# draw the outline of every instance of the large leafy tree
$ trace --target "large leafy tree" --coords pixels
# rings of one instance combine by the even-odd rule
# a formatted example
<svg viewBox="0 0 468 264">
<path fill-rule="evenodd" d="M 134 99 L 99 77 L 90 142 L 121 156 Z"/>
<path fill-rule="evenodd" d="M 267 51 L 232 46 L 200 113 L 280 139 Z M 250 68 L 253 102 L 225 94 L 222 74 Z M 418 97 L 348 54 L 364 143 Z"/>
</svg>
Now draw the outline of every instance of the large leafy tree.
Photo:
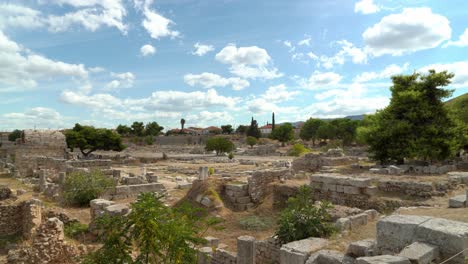
<svg viewBox="0 0 468 264">
<path fill-rule="evenodd" d="M 197 263 L 197 251 L 195 246 L 201 244 L 206 241 L 201 238 L 206 230 L 211 227 L 216 227 L 220 220 L 206 217 L 206 213 L 184 204 L 174 208 L 164 205 L 162 197 L 154 193 L 141 193 L 136 202 L 131 205 L 131 211 L 128 216 L 109 217 L 105 216 L 98 220 L 102 229 L 103 246 L 99 250 L 88 255 L 82 263 L 107 264 L 113 263 L 142 264 L 158 263 L 165 264 L 186 264 Z"/>
<path fill-rule="evenodd" d="M 111 130 L 102 128 L 95 128 L 92 126 L 83 126 L 77 123 L 73 129 L 65 132 L 66 140 L 68 147 L 72 152 L 74 148 L 78 148 L 85 157 L 91 153 L 97 150 L 109 150 L 120 151 L 124 149 L 122 142 L 121 136 Z"/>
<path fill-rule="evenodd" d="M 229 125 L 222 125 L 221 127 L 223 135 L 224 134 L 230 134 L 235 130 L 231 127 L 233 126 L 231 125 L 227 124 Z"/>
<path fill-rule="evenodd" d="M 159 135 L 164 128 L 165 127 L 160 126 L 157 122 L 150 122 L 146 124 L 145 130 L 145 134 L 148 136 L 155 136 Z"/>
<path fill-rule="evenodd" d="M 17 129 L 13 131 L 8 135 L 8 140 L 13 142 L 17 139 L 21 137 L 22 131 Z"/>
<path fill-rule="evenodd" d="M 315 145 L 315 141 L 319 139 L 317 131 L 318 131 L 319 127 L 323 125 L 326 122 L 320 119 L 310 118 L 305 122 L 300 131 L 299 135 L 301 139 L 306 140 L 312 140 L 313 144 Z"/>
<path fill-rule="evenodd" d="M 138 122 L 136 121 L 131 125 L 132 133 L 135 136 L 143 136 L 145 131 L 145 127 L 143 123 L 144 122 Z"/>
<path fill-rule="evenodd" d="M 123 136 L 127 136 L 131 134 L 132 133 L 132 129 L 126 125 L 123 125 L 119 124 L 116 129 L 117 133 L 118 133 Z"/>
<path fill-rule="evenodd" d="M 238 134 L 246 134 L 247 131 L 249 127 L 250 126 L 240 125 L 236 128 L 236 131 L 234 131 Z"/>
<path fill-rule="evenodd" d="M 261 137 L 261 132 L 259 128 L 258 129 L 258 124 L 256 120 L 252 119 L 254 118 L 252 117 L 251 123 L 246 132 L 247 136 L 251 136 L 257 138 L 257 139 Z"/>
<path fill-rule="evenodd" d="M 390 89 L 392 93 L 390 104 L 384 109 L 378 112 L 372 117 L 367 118 L 364 123 L 365 127 L 359 129 L 360 136 L 369 146 L 371 157 L 383 163 L 395 162 L 403 163 L 405 159 L 411 159 L 415 158 L 427 161 L 440 161 L 453 156 L 463 143 L 463 131 L 449 115 L 442 102 L 444 98 L 450 97 L 453 91 L 442 88 L 449 85 L 454 75 L 445 71 L 438 73 L 430 69 L 427 75 L 417 73 L 392 77 L 393 85 Z"/>
<path fill-rule="evenodd" d="M 271 137 L 281 142 L 284 147 L 284 145 L 285 143 L 293 140 L 294 138 L 294 127 L 289 123 L 285 123 L 278 127 L 273 131 L 272 132 Z"/>
<path fill-rule="evenodd" d="M 229 152 L 233 151 L 235 147 L 232 141 L 224 137 L 218 136 L 210 138 L 206 141 L 206 143 L 205 149 L 208 151 L 215 151 L 216 155 L 220 155 L 222 153 Z"/>
</svg>

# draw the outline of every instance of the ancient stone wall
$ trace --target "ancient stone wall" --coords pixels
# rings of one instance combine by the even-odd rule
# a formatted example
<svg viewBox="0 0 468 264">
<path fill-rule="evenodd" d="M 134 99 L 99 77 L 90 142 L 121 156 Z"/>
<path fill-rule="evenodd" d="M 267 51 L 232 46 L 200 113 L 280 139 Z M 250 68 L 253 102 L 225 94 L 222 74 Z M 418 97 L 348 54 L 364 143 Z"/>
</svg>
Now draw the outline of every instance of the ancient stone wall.
<svg viewBox="0 0 468 264">
<path fill-rule="evenodd" d="M 267 238 L 269 239 L 259 241 L 255 241 L 255 263 L 262 263 L 279 264 L 280 254 L 280 250 L 281 246 L 279 242 L 276 240 L 272 238 Z"/>
<path fill-rule="evenodd" d="M 431 182 L 410 182 L 406 181 L 388 180 L 380 180 L 377 185 L 379 191 L 392 193 L 396 193 L 409 196 L 427 198 L 432 196 L 434 190 L 433 186 Z"/>
<path fill-rule="evenodd" d="M 108 199 L 122 199 L 134 197 L 138 196 L 141 192 L 152 192 L 165 193 L 166 189 L 162 183 L 145 183 L 147 184 L 125 185 L 119 185 L 114 188 L 110 189 L 103 194 L 102 197 Z"/>
<path fill-rule="evenodd" d="M 21 235 L 25 238 L 30 238 L 32 234 L 35 230 L 41 223 L 41 211 L 42 205 L 41 201 L 34 199 L 18 203 L 6 204 L 0 204 L 0 236 L 13 235 Z"/>
<path fill-rule="evenodd" d="M 253 204 L 250 196 L 248 191 L 250 187 L 246 184 L 226 184 L 224 188 L 225 197 L 226 197 L 229 203 L 234 210 L 239 211 L 244 211 L 253 207 L 254 204 Z"/>
<path fill-rule="evenodd" d="M 317 154 L 313 153 L 309 153 L 299 158 L 296 158 L 292 163 L 292 167 L 294 171 L 303 171 L 314 172 L 319 170 L 324 166 L 329 166 L 350 165 L 359 162 L 359 157 L 336 155 L 337 150 L 331 150 L 331 152 Z"/>
<path fill-rule="evenodd" d="M 218 249 L 214 251 L 212 255 L 210 264 L 237 264 L 237 258 L 236 254 L 223 249 Z"/>
<path fill-rule="evenodd" d="M 272 189 L 271 183 L 282 180 L 290 178 L 293 172 L 289 169 L 281 169 L 279 170 L 269 170 L 255 171 L 248 179 L 248 192 L 251 199 L 253 203 L 258 203 L 269 193 L 271 193 Z"/>
</svg>

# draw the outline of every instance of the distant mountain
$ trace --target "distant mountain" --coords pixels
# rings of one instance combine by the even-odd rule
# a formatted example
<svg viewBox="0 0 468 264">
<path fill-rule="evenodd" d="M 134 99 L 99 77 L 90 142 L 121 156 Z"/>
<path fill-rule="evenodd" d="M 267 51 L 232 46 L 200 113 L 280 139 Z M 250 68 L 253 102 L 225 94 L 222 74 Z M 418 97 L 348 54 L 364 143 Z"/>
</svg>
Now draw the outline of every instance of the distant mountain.
<svg viewBox="0 0 468 264">
<path fill-rule="evenodd" d="M 346 116 L 345 118 L 353 120 L 363 120 L 365 115 L 363 114 L 359 115 Z"/>
<path fill-rule="evenodd" d="M 467 124 L 468 124 L 468 93 L 459 96 L 451 99 L 447 101 L 444 103 L 447 108 L 455 112 L 457 116 Z"/>
</svg>

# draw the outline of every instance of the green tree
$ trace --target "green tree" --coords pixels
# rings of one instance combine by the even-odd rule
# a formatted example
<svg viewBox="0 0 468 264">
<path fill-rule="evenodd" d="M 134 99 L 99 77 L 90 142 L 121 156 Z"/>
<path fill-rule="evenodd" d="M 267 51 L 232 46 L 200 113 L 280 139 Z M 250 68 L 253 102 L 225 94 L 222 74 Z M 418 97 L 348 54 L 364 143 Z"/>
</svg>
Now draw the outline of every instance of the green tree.
<svg viewBox="0 0 468 264">
<path fill-rule="evenodd" d="M 294 138 L 294 127 L 289 123 L 285 123 L 278 127 L 273 131 L 272 132 L 271 137 L 281 142 L 282 144 L 282 146 L 284 146 L 286 142 L 292 141 Z"/>
<path fill-rule="evenodd" d="M 174 264 L 197 263 L 197 251 L 195 246 L 203 244 L 205 240 L 201 238 L 206 230 L 219 224 L 219 220 L 208 218 L 206 212 L 198 210 L 184 204 L 178 207 L 173 208 L 165 206 L 160 195 L 153 193 L 141 193 L 136 202 L 131 205 L 131 212 L 126 216 L 111 217 L 105 216 L 99 220 L 103 231 L 102 237 L 103 246 L 97 251 L 92 253 L 86 257 L 84 263 L 89 264 L 93 263 L 104 264 L 110 263 L 147 264 L 153 263 Z"/>
<path fill-rule="evenodd" d="M 184 126 L 186 122 L 184 118 L 183 117 L 180 121 L 181 127 L 181 133 L 183 133 L 184 127 Z"/>
<path fill-rule="evenodd" d="M 88 206 L 90 201 L 97 198 L 109 188 L 115 187 L 115 183 L 113 179 L 105 176 L 101 171 L 97 170 L 88 173 L 86 172 L 75 172 L 68 175 L 67 176 L 63 185 L 63 196 L 66 202 L 70 204 L 81 206 Z"/>
<path fill-rule="evenodd" d="M 223 135 L 224 134 L 230 134 L 235 130 L 231 127 L 233 126 L 231 125 L 227 124 L 229 125 L 222 125 L 221 127 Z"/>
<path fill-rule="evenodd" d="M 449 85 L 454 75 L 445 71 L 438 73 L 430 69 L 427 75 L 416 73 L 409 75 L 392 76 L 393 85 L 390 89 L 392 93 L 390 104 L 384 109 L 378 112 L 372 117 L 367 118 L 364 123 L 367 127 L 359 129 L 359 138 L 364 140 L 369 146 L 369 151 L 372 158 L 383 163 L 388 163 L 392 162 L 403 163 L 405 159 L 421 159 L 427 161 L 439 161 L 453 156 L 463 143 L 463 131 L 450 116 L 443 105 L 442 100 L 450 96 L 453 91 L 442 88 Z"/>
<path fill-rule="evenodd" d="M 294 156 L 298 157 L 306 153 L 310 152 L 310 149 L 304 147 L 304 145 L 297 143 L 298 144 L 294 144 L 292 148 L 289 152 L 288 154 L 291 156 Z"/>
<path fill-rule="evenodd" d="M 252 148 L 253 146 L 257 144 L 257 138 L 249 136 L 246 139 L 246 143 Z"/>
<path fill-rule="evenodd" d="M 315 141 L 319 139 L 318 135 L 318 131 L 319 127 L 323 125 L 325 121 L 319 119 L 309 118 L 304 124 L 301 129 L 299 134 L 300 138 L 307 141 L 312 140 L 312 142 L 315 146 Z"/>
<path fill-rule="evenodd" d="M 148 136 L 158 136 L 164 128 L 165 127 L 159 126 L 160 125 L 156 122 L 150 122 L 146 124 L 145 130 L 145 134 Z"/>
<path fill-rule="evenodd" d="M 135 137 L 136 136 L 140 137 L 144 135 L 145 133 L 145 127 L 143 122 L 138 122 L 136 121 L 131 125 L 132 133 Z"/>
<path fill-rule="evenodd" d="M 335 119 L 331 121 L 330 120 L 330 125 L 333 126 L 334 130 L 334 134 L 332 139 L 338 139 L 342 141 L 343 145 L 349 145 L 355 141 L 356 137 L 356 130 L 360 122 L 359 120 L 352 120 L 348 118 L 338 118 L 340 119 Z"/>
<path fill-rule="evenodd" d="M 215 151 L 216 155 L 220 155 L 222 153 L 234 151 L 235 147 L 233 143 L 233 142 L 228 139 L 224 137 L 218 136 L 214 137 L 212 137 L 207 140 L 206 143 L 205 149 L 208 151 Z"/>
<path fill-rule="evenodd" d="M 15 140 L 21 137 L 22 133 L 22 131 L 17 129 L 13 131 L 8 135 L 8 140 L 12 142 L 13 142 L 17 141 Z"/>
<path fill-rule="evenodd" d="M 77 123 L 73 129 L 65 132 L 66 140 L 68 147 L 72 152 L 75 148 L 79 148 L 82 154 L 86 157 L 91 153 L 97 150 L 107 150 L 120 151 L 124 149 L 122 142 L 121 136 L 111 130 L 102 128 L 97 129 L 91 126 L 83 126 Z"/>
<path fill-rule="evenodd" d="M 236 131 L 234 131 L 238 134 L 242 134 L 240 135 L 246 134 L 247 131 L 249 127 L 244 125 L 239 125 L 236 129 Z"/>
<path fill-rule="evenodd" d="M 320 140 L 325 141 L 330 139 L 334 139 L 336 136 L 336 128 L 327 121 L 326 121 L 318 127 L 317 132 L 317 138 Z"/>
<path fill-rule="evenodd" d="M 275 114 L 273 111 L 272 116 L 272 131 L 275 130 L 276 126 L 275 121 Z"/>
<path fill-rule="evenodd" d="M 117 133 L 118 133 L 123 136 L 128 136 L 132 133 L 132 129 L 126 125 L 123 125 L 119 124 L 116 129 Z"/>
<path fill-rule="evenodd" d="M 327 210 L 333 207 L 327 202 L 321 202 L 320 205 L 315 205 L 313 200 L 311 187 L 304 185 L 299 188 L 298 194 L 294 197 L 289 198 L 286 209 L 281 212 L 278 222 L 278 227 L 276 234 L 282 244 L 311 237 L 329 237 L 335 230 L 331 222 L 331 217 Z"/>
<path fill-rule="evenodd" d="M 247 136 L 251 136 L 257 138 L 257 139 L 261 137 L 261 133 L 258 127 L 258 125 L 257 121 L 252 118 L 251 123 L 246 132 Z"/>
</svg>

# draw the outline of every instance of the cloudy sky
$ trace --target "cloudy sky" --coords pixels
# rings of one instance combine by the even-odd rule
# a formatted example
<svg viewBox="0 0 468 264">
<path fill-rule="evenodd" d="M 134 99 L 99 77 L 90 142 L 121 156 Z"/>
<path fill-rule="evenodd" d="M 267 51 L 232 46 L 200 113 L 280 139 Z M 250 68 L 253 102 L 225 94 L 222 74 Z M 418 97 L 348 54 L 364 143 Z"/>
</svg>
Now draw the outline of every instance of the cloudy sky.
<svg viewBox="0 0 468 264">
<path fill-rule="evenodd" d="M 77 122 L 103 127 L 113 127 L 119 123 L 128 124 L 134 121 L 156 121 L 167 128 L 178 127 L 180 118 L 185 118 L 188 125 L 247 124 L 253 115 L 261 124 L 266 123 L 274 110 L 278 121 L 296 121 L 314 117 L 336 117 L 373 112 L 386 106 L 389 100 L 390 76 L 433 68 L 440 70 L 446 69 L 456 74 L 451 87 L 457 96 L 468 91 L 468 4 L 466 0 L 437 1 L 415 0 L 293 0 L 14 0 L 0 0 L 0 130 L 31 127 L 44 128 L 59 128 L 70 127 Z"/>
</svg>

